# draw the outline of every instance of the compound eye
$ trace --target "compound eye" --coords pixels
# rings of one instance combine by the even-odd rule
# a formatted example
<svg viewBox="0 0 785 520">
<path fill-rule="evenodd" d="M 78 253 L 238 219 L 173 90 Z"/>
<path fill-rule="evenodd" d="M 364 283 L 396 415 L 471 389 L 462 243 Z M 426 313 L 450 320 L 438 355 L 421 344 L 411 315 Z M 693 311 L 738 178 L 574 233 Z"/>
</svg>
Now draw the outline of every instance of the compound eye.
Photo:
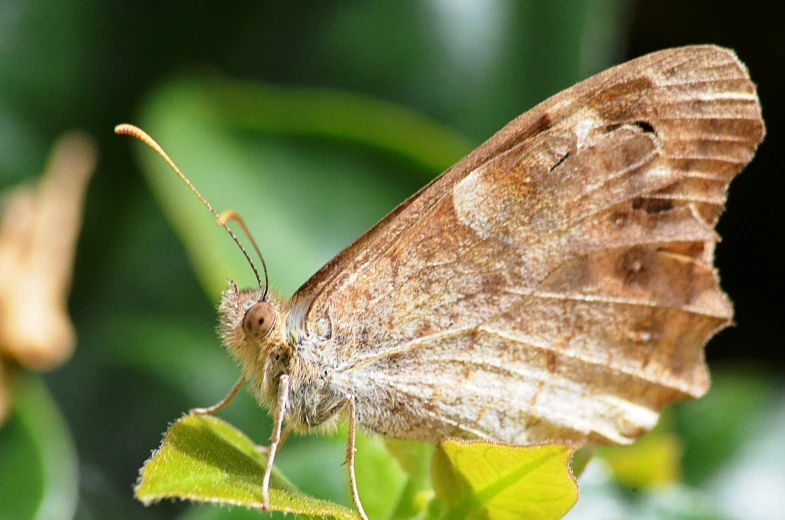
<svg viewBox="0 0 785 520">
<path fill-rule="evenodd" d="M 247 311 L 243 320 L 243 328 L 246 335 L 249 339 L 260 340 L 267 336 L 271 330 L 275 321 L 276 316 L 276 312 L 273 306 L 266 302 L 260 302 L 255 304 Z"/>
</svg>

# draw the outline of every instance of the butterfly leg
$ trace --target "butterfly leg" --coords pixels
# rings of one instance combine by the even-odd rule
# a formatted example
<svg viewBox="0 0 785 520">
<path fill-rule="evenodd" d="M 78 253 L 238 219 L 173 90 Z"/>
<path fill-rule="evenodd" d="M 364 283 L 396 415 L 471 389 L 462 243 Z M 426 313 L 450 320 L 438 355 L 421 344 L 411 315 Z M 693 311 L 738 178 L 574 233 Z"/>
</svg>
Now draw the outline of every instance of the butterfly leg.
<svg viewBox="0 0 785 520">
<path fill-rule="evenodd" d="M 269 485 L 275 456 L 278 448 L 282 442 L 282 426 L 288 399 L 289 387 L 289 376 L 285 374 L 280 377 L 277 402 L 274 417 L 273 430 L 271 438 L 271 443 L 268 452 L 264 475 L 262 485 L 262 510 L 267 510 L 269 507 Z"/>
<path fill-rule="evenodd" d="M 278 448 L 282 447 L 284 443 L 292 429 L 291 424 L 287 424 L 283 431 L 281 435 L 280 441 L 278 445 Z M 256 451 L 260 454 L 265 456 L 265 457 L 269 454 L 270 450 L 270 446 L 256 446 Z"/>
<path fill-rule="evenodd" d="M 194 408 L 189 411 L 189 415 L 210 415 L 216 413 L 229 405 L 238 392 L 245 380 L 242 375 L 226 396 L 219 402 L 212 406 L 204 408 Z"/>
<path fill-rule="evenodd" d="M 358 515 L 361 520 L 368 520 L 361 503 L 356 483 L 355 468 L 354 464 L 356 447 L 355 445 L 356 439 L 356 416 L 355 399 L 352 394 L 347 394 L 345 398 L 349 408 L 349 428 L 347 444 L 346 463 L 348 467 L 349 475 L 349 480 L 352 498 L 353 503 L 357 509 Z"/>
</svg>

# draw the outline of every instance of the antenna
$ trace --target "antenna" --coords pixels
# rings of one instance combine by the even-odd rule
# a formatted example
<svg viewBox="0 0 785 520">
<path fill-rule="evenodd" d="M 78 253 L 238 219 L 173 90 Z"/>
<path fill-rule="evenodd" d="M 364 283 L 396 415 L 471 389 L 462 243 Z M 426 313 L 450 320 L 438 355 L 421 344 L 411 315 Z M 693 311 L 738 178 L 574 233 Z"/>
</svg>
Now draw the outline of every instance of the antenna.
<svg viewBox="0 0 785 520">
<path fill-rule="evenodd" d="M 249 239 L 262 264 L 265 280 L 265 287 L 263 295 L 261 297 L 261 301 L 265 301 L 268 292 L 269 282 L 266 264 L 258 246 L 252 236 L 240 215 L 233 210 L 225 210 L 220 215 L 218 220 L 222 225 L 231 220 L 233 220 L 238 223 L 248 239 Z"/>
<path fill-rule="evenodd" d="M 184 174 L 180 170 L 156 141 L 151 138 L 148 134 L 136 126 L 128 124 L 120 124 L 115 127 L 114 132 L 121 135 L 128 135 L 138 139 L 156 151 L 208 209 L 216 219 L 219 224 L 226 230 L 240 249 L 251 267 L 256 277 L 259 287 L 262 285 L 260 276 L 250 256 L 237 237 L 231 229 L 226 225 L 226 220 L 235 220 L 239 222 L 246 233 L 250 238 L 250 235 L 241 219 L 233 212 L 227 217 L 222 218 L 213 208 Z M 267 294 L 268 279 L 266 266 L 259 250 L 252 238 L 251 241 L 264 266 L 265 282 L 264 298 Z M 237 218 L 232 217 L 233 213 Z"/>
</svg>

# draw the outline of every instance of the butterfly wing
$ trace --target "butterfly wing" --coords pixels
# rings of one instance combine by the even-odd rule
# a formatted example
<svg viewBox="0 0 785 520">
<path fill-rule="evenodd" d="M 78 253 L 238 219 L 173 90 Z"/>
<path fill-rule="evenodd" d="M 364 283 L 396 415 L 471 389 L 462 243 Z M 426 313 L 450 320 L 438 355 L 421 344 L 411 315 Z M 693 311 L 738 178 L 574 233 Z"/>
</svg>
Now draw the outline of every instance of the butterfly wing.
<svg viewBox="0 0 785 520">
<path fill-rule="evenodd" d="M 764 134 L 758 99 L 746 70 L 731 51 L 711 46 L 694 46 L 658 52 L 610 69 L 557 95 L 511 122 L 491 139 L 401 205 L 316 274 L 291 300 L 291 327 L 337 362 L 331 382 L 356 396 L 359 422 L 374 431 L 397 437 L 433 441 L 449 436 L 486 438 L 518 444 L 548 440 L 628 443 L 654 426 L 661 406 L 678 399 L 703 395 L 709 384 L 702 346 L 717 331 L 731 323 L 732 305 L 720 288 L 712 257 L 718 237 L 713 228 L 723 209 L 728 183 L 751 159 Z"/>
</svg>

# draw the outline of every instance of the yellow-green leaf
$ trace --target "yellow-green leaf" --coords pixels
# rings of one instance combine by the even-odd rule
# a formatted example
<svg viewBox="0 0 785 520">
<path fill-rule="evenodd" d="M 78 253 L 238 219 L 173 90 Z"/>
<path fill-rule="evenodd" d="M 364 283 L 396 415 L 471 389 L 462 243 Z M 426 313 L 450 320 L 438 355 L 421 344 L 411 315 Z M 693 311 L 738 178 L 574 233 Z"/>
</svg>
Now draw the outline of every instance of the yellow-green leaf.
<svg viewBox="0 0 785 520">
<path fill-rule="evenodd" d="M 556 444 L 523 447 L 455 440 L 448 440 L 441 443 L 435 452 L 432 467 L 432 478 L 437 497 L 441 502 L 443 513 L 442 518 L 461 519 L 511 520 L 516 519 L 539 520 L 559 519 L 576 503 L 578 495 L 577 485 L 569 469 L 569 461 L 575 449 L 571 446 Z"/>
<path fill-rule="evenodd" d="M 262 508 L 261 484 L 266 461 L 249 438 L 224 421 L 210 416 L 185 416 L 170 427 L 159 450 L 144 464 L 135 491 L 136 497 L 146 505 L 167 498 L 179 498 L 194 501 L 242 506 L 252 508 Z M 342 506 L 308 496 L 300 492 L 282 475 L 274 469 L 272 476 L 269 496 L 270 510 L 288 512 L 318 517 L 354 520 L 357 513 Z"/>
</svg>

